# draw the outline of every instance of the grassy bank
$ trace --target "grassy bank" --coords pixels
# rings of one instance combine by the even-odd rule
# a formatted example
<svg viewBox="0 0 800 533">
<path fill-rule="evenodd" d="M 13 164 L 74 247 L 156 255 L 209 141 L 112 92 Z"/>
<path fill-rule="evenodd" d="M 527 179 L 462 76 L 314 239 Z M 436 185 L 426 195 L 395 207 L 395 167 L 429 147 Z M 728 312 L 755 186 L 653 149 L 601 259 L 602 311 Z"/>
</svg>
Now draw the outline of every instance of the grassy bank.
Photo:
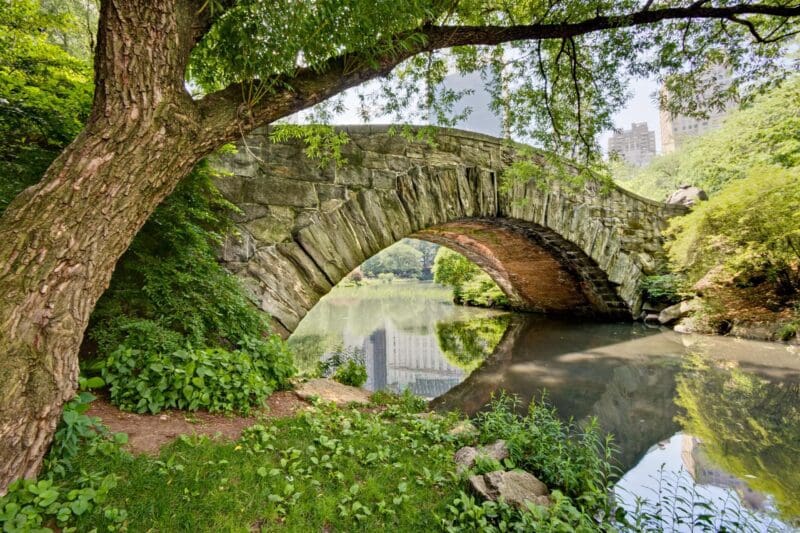
<svg viewBox="0 0 800 533">
<path fill-rule="evenodd" d="M 498 403 L 480 423 L 481 433 L 450 434 L 459 417 L 418 414 L 425 404 L 419 398 L 378 393 L 374 406 L 360 410 L 317 405 L 294 417 L 265 420 L 247 429 L 238 441 L 183 436 L 161 450 L 159 456 L 131 455 L 102 438 L 72 457 L 66 468 L 43 475 L 49 495 L 45 499 L 35 482 L 21 484 L 0 502 L 0 525 L 7 531 L 29 531 L 41 526 L 62 527 L 64 531 L 208 531 L 366 531 L 371 530 L 422 531 L 527 530 L 535 524 L 567 531 L 591 525 L 591 516 L 605 504 L 604 462 L 597 452 L 596 432 L 574 434 L 547 409 L 534 409 L 532 418 L 520 419 L 510 412 L 511 403 Z M 501 468 L 530 467 L 535 456 L 545 467 L 532 470 L 554 489 L 554 506 L 522 512 L 501 504 L 481 503 L 465 493 L 468 474 Z M 512 456 L 502 464 L 480 461 L 473 471 L 457 475 L 452 455 L 461 445 L 492 441 L 502 435 L 508 440 Z M 88 490 L 85 504 L 73 509 L 75 490 Z M 542 427 L 538 434 L 530 432 L 533 423 Z"/>
<path fill-rule="evenodd" d="M 524 416 L 517 415 L 518 407 L 510 398 L 500 398 L 475 420 L 472 430 L 453 432 L 462 423 L 457 415 L 420 414 L 426 403 L 410 395 L 396 396 L 378 392 L 369 407 L 356 409 L 317 403 L 295 417 L 264 419 L 246 429 L 235 441 L 183 435 L 155 455 L 131 455 L 118 446 L 126 440 L 86 428 L 83 447 L 74 448 L 68 460 L 53 456 L 40 480 L 17 483 L 6 497 L 0 499 L 0 527 L 4 531 L 325 531 L 482 531 L 541 531 L 562 532 L 672 530 L 676 517 L 694 524 L 696 531 L 716 531 L 720 522 L 705 504 L 690 509 L 694 516 L 683 516 L 679 498 L 667 507 L 624 513 L 610 500 L 614 469 L 610 463 L 611 449 L 592 422 L 582 427 L 560 421 L 554 410 L 542 404 L 532 404 Z M 517 509 L 502 502 L 481 502 L 469 492 L 468 476 L 517 468 L 532 473 L 550 488 L 550 505 Z M 510 457 L 501 462 L 481 458 L 468 470 L 458 473 L 452 456 L 463 445 L 489 444 L 500 438 L 506 441 Z M 751 531 L 744 522 L 730 531 Z"/>
</svg>

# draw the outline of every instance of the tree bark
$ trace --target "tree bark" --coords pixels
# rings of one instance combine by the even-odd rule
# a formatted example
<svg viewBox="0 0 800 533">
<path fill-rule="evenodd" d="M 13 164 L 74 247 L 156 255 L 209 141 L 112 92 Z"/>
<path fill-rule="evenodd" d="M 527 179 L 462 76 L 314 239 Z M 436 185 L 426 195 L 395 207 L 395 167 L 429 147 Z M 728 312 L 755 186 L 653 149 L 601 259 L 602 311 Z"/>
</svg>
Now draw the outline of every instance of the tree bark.
<svg viewBox="0 0 800 533">
<path fill-rule="evenodd" d="M 111 0 L 102 4 L 96 63 L 96 90 L 92 114 L 85 129 L 48 169 L 41 182 L 23 192 L 8 208 L 0 221 L 0 337 L 0 495 L 14 478 L 36 476 L 60 418 L 62 405 L 74 395 L 78 374 L 78 349 L 92 309 L 109 282 L 115 264 L 152 211 L 210 148 L 182 81 L 191 45 L 194 7 L 182 0 L 163 0 L 156 5 L 138 0 Z"/>
</svg>

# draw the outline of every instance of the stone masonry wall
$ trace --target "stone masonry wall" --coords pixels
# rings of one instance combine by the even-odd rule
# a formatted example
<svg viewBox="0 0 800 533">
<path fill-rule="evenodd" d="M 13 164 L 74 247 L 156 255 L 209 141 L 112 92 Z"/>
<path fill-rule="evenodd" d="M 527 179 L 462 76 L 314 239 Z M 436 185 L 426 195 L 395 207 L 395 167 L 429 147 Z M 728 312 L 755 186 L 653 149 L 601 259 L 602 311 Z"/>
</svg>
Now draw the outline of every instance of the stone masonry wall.
<svg viewBox="0 0 800 533">
<path fill-rule="evenodd" d="M 536 250 L 546 249 L 563 268 L 559 276 L 575 280 L 598 316 L 637 315 L 641 304 L 641 276 L 653 271 L 662 253 L 662 231 L 668 218 L 684 209 L 644 199 L 618 188 L 604 193 L 590 182 L 580 193 L 554 185 L 544 190 L 532 183 L 515 185 L 510 194 L 502 194 L 497 185 L 503 170 L 518 156 L 517 148 L 492 137 L 455 130 L 438 130 L 433 144 L 423 141 L 410 141 L 382 126 L 344 127 L 352 140 L 342 149 L 348 164 L 337 168 L 332 164 L 322 168 L 305 156 L 300 142 L 272 144 L 265 129 L 257 130 L 238 146 L 238 153 L 224 157 L 218 164 L 229 173 L 216 182 L 223 194 L 243 211 L 237 218 L 240 236 L 228 238 L 221 255 L 226 267 L 242 279 L 260 307 L 271 314 L 284 334 L 293 330 L 308 310 L 342 278 L 375 253 L 407 236 L 438 233 L 439 241 L 459 238 L 452 224 L 478 220 L 487 227 L 494 225 L 527 237 Z M 505 269 L 507 279 L 495 279 L 510 292 L 524 288 L 513 269 Z M 495 263 L 502 254 L 502 239 L 493 238 Z M 552 310 L 529 299 L 527 308 L 547 312 Z M 527 279 L 534 279 L 536 271 L 528 267 Z M 514 264 L 521 265 L 519 252 Z"/>
</svg>

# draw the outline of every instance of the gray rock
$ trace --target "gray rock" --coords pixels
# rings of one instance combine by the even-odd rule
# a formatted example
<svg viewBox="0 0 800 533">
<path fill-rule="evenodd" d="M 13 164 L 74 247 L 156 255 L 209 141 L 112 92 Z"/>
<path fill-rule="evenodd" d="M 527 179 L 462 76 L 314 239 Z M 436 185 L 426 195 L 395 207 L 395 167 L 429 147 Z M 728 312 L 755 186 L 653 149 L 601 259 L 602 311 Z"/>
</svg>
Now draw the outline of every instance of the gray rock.
<svg viewBox="0 0 800 533">
<path fill-rule="evenodd" d="M 544 506 L 550 506 L 549 491 L 546 485 L 531 474 L 523 471 L 495 471 L 482 475 L 471 476 L 469 480 L 472 490 L 482 499 L 494 501 L 503 500 L 508 504 L 518 508 L 524 508 L 529 504 Z"/>
<path fill-rule="evenodd" d="M 699 305 L 696 301 L 692 300 L 684 301 L 666 308 L 659 313 L 658 322 L 664 325 L 670 324 L 680 319 L 685 317 L 696 310 Z"/>
<path fill-rule="evenodd" d="M 643 320 L 645 324 L 651 325 L 655 324 L 659 324 L 659 314 L 653 313 L 647 313 L 644 318 Z"/>
<path fill-rule="evenodd" d="M 454 456 L 454 460 L 457 465 L 457 471 L 461 473 L 473 467 L 479 457 L 501 461 L 509 457 L 509 452 L 505 440 L 499 440 L 487 446 L 478 448 L 470 446 L 463 447 L 456 452 Z"/>
<path fill-rule="evenodd" d="M 695 186 L 685 185 L 681 185 L 679 189 L 672 193 L 667 199 L 666 203 L 671 204 L 675 204 L 687 206 L 692 206 L 702 201 L 708 200 L 708 196 L 705 191 Z"/>
</svg>

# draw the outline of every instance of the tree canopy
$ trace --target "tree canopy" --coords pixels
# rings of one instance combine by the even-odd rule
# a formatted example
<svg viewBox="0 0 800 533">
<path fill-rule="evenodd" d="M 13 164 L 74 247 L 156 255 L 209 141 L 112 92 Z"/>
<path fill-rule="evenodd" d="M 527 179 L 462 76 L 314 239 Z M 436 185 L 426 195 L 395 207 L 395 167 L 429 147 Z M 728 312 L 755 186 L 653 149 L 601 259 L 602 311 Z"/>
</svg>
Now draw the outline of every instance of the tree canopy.
<svg viewBox="0 0 800 533">
<path fill-rule="evenodd" d="M 226 2 L 206 2 L 206 9 L 212 15 L 210 29 L 192 53 L 187 77 L 203 94 L 217 91 L 207 103 L 234 102 L 241 117 L 257 122 L 267 101 L 284 94 L 312 92 L 315 102 L 376 77 L 392 74 L 375 96 L 363 99 L 362 114 L 390 112 L 406 118 L 416 110 L 420 116 L 445 115 L 458 95 L 439 86 L 449 71 L 480 72 L 493 98 L 492 106 L 505 112 L 508 130 L 549 150 L 588 162 L 597 161 L 596 139 L 603 130 L 612 127 L 612 113 L 626 101 L 628 83 L 633 77 L 655 76 L 669 84 L 671 99 L 661 102 L 668 109 L 702 115 L 710 107 L 720 107 L 732 97 L 783 78 L 787 69 L 774 67 L 783 60 L 788 37 L 798 32 L 799 6 L 776 2 L 723 2 L 555 1 L 530 0 L 518 2 L 428 0 L 378 1 L 263 2 L 249 0 L 226 9 Z M 708 79 L 698 75 L 713 64 L 722 64 L 734 74 L 730 87 L 709 87 Z M 712 94 L 711 99 L 700 99 L 698 94 Z"/>
</svg>

